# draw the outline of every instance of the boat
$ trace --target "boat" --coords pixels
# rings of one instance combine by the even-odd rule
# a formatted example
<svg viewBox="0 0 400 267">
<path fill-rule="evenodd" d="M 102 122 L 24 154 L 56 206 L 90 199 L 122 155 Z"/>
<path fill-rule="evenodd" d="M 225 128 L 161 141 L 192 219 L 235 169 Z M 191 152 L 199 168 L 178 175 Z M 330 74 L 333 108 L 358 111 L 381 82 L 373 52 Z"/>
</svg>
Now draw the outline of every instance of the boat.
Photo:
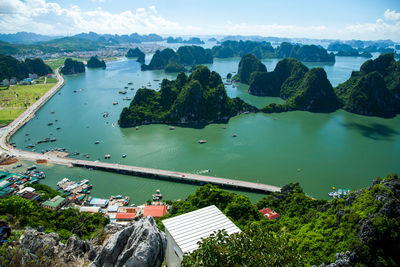
<svg viewBox="0 0 400 267">
<path fill-rule="evenodd" d="M 349 188 L 345 189 L 335 189 L 335 187 L 332 187 L 333 191 L 327 194 L 331 197 L 334 198 L 344 198 L 348 195 L 349 195 L 351 190 Z"/>
<path fill-rule="evenodd" d="M 55 138 L 52 138 L 51 137 L 50 142 L 54 142 L 58 139 Z"/>
<path fill-rule="evenodd" d="M 99 144 L 101 142 L 99 141 L 95 141 L 95 144 Z"/>
<path fill-rule="evenodd" d="M 162 199 L 162 195 L 159 189 L 157 189 L 155 194 L 152 195 L 153 200 L 156 201 L 160 200 Z"/>
<path fill-rule="evenodd" d="M 134 83 L 132 82 L 128 82 L 128 85 L 132 85 Z"/>
<path fill-rule="evenodd" d="M 203 144 L 207 143 L 207 141 L 202 139 L 198 141 L 199 144 Z"/>
<path fill-rule="evenodd" d="M 31 167 L 27 168 L 27 171 L 31 171 L 36 169 L 37 168 L 36 165 L 32 165 Z"/>
<path fill-rule="evenodd" d="M 128 155 L 124 154 L 123 153 L 122 158 L 126 158 L 126 156 Z"/>
<path fill-rule="evenodd" d="M 114 100 L 113 105 L 117 105 L 119 103 L 115 101 Z"/>
<path fill-rule="evenodd" d="M 123 98 L 123 100 L 130 100 L 132 99 L 128 97 L 124 97 L 126 98 Z"/>
<path fill-rule="evenodd" d="M 128 86 L 125 86 L 124 89 L 128 89 Z"/>
<path fill-rule="evenodd" d="M 169 129 L 170 130 L 174 130 L 175 128 L 171 126 Z"/>
<path fill-rule="evenodd" d="M 104 158 L 106 159 L 110 159 L 110 154 L 105 154 Z"/>
<path fill-rule="evenodd" d="M 139 127 L 137 126 L 134 128 L 137 130 L 139 130 Z"/>
<path fill-rule="evenodd" d="M 130 199 L 127 195 L 124 200 L 123 205 L 126 206 L 129 204 Z"/>
<path fill-rule="evenodd" d="M 57 127 L 56 130 L 60 130 L 61 128 L 62 127 Z"/>
<path fill-rule="evenodd" d="M 237 134 L 233 134 L 232 137 L 237 137 Z"/>
<path fill-rule="evenodd" d="M 86 158 L 89 158 L 89 154 L 84 154 L 85 159 Z"/>
<path fill-rule="evenodd" d="M 49 126 L 53 125 L 53 123 L 51 122 L 49 122 L 48 125 Z"/>
<path fill-rule="evenodd" d="M 36 146 L 32 144 L 29 144 L 25 147 L 28 148 L 34 148 Z"/>
<path fill-rule="evenodd" d="M 122 199 L 122 196 L 120 195 L 114 195 L 116 196 L 112 196 L 110 197 L 111 201 L 113 199 Z"/>
<path fill-rule="evenodd" d="M 127 92 L 127 90 L 121 90 L 120 89 L 119 94 L 126 94 Z M 128 88 L 127 86 L 126 89 Z"/>
<path fill-rule="evenodd" d="M 106 118 L 110 115 L 109 114 L 108 112 L 104 112 L 103 115 L 104 118 Z"/>
<path fill-rule="evenodd" d="M 155 82 L 161 81 L 159 79 L 155 79 L 152 81 L 157 81 Z"/>
<path fill-rule="evenodd" d="M 17 164 L 16 166 L 12 167 L 14 169 L 22 167 L 22 164 Z"/>
<path fill-rule="evenodd" d="M 51 114 L 54 114 L 56 112 L 52 111 L 51 110 Z"/>
</svg>

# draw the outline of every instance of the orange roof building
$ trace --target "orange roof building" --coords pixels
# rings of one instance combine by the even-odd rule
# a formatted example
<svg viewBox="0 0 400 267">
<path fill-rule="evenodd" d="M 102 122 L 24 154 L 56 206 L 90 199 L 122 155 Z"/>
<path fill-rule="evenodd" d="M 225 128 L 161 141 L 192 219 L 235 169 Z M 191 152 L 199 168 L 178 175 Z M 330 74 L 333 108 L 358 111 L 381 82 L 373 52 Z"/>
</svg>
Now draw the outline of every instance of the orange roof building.
<svg viewBox="0 0 400 267">
<path fill-rule="evenodd" d="M 161 217 L 166 214 L 167 214 L 167 207 L 163 205 L 146 205 L 144 209 L 143 217 L 146 217 L 151 216 L 155 218 L 157 218 Z"/>
<path fill-rule="evenodd" d="M 280 215 L 274 211 L 272 211 L 272 210 L 268 208 L 265 208 L 259 211 L 268 219 L 271 220 L 271 219 L 275 219 L 280 217 Z"/>
<path fill-rule="evenodd" d="M 118 220 L 134 220 L 136 216 L 136 213 L 116 213 L 115 219 Z"/>
</svg>

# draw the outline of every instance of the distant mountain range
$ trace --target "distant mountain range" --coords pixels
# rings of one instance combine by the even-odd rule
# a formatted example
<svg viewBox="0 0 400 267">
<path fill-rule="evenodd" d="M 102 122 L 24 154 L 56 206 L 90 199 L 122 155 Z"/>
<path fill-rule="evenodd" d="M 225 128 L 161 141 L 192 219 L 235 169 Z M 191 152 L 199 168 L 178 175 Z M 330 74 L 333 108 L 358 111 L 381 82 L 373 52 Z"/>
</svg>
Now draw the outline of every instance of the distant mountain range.
<svg viewBox="0 0 400 267">
<path fill-rule="evenodd" d="M 17 32 L 19 33 L 9 34 L 0 34 L 0 41 L 16 44 L 31 44 L 37 42 L 43 42 L 52 40 L 58 38 L 63 37 L 61 36 L 50 36 L 27 32 Z"/>
</svg>

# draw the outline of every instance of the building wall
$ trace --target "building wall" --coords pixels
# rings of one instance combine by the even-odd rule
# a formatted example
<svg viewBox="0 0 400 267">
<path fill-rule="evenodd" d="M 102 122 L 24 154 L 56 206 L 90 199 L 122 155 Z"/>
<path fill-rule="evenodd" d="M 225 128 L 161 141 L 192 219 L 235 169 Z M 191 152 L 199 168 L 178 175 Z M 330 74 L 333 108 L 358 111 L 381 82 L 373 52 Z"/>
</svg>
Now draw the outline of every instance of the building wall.
<svg viewBox="0 0 400 267">
<path fill-rule="evenodd" d="M 165 261 L 167 266 L 170 267 L 180 267 L 180 266 L 182 260 L 183 254 L 181 250 L 178 246 L 173 238 L 166 228 L 165 230 L 167 242 L 166 254 Z"/>
</svg>

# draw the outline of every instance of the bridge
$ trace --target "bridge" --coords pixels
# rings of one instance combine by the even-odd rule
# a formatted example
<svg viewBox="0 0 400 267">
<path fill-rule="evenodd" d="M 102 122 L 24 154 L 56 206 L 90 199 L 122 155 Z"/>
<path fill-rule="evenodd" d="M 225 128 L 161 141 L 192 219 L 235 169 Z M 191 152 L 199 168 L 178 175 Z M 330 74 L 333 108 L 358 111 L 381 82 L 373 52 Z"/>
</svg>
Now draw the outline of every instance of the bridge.
<svg viewBox="0 0 400 267">
<path fill-rule="evenodd" d="M 8 144 L 9 137 L 28 121 L 34 117 L 35 112 L 53 96 L 64 84 L 64 79 L 59 73 L 57 68 L 56 73 L 58 79 L 58 83 L 9 125 L 0 129 L 0 151 L 19 158 L 27 160 L 45 160 L 50 163 L 71 166 L 82 167 L 133 175 L 158 179 L 163 179 L 180 182 L 202 184 L 210 183 L 224 187 L 242 190 L 262 192 L 279 192 L 280 188 L 275 186 L 245 181 L 201 175 L 189 173 L 148 168 L 97 161 L 89 161 L 43 154 L 29 151 L 25 151 L 14 148 Z"/>
</svg>

